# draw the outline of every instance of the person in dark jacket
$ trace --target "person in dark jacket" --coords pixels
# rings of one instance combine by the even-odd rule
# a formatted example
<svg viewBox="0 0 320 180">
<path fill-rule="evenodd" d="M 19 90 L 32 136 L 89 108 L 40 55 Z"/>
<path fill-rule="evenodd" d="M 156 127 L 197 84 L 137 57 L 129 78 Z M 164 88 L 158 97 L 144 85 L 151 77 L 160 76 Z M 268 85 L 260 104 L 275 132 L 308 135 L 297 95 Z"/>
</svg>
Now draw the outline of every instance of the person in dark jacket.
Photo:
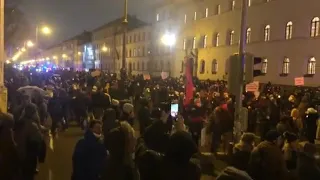
<svg viewBox="0 0 320 180">
<path fill-rule="evenodd" d="M 148 106 L 148 100 L 144 98 L 140 100 L 141 107 L 138 112 L 138 117 L 140 128 L 140 133 L 143 134 L 144 134 L 144 132 L 147 126 L 148 127 L 151 123 L 150 116 L 150 112 Z"/>
<path fill-rule="evenodd" d="M 241 138 L 240 142 L 235 145 L 233 149 L 232 161 L 232 165 L 236 168 L 240 170 L 247 171 L 248 169 L 248 165 L 251 153 L 254 147 L 255 137 L 256 136 L 252 133 L 244 133 Z"/>
<path fill-rule="evenodd" d="M 76 144 L 72 159 L 73 167 L 72 180 L 101 180 L 101 175 L 102 170 L 107 154 L 107 152 L 104 145 L 101 137 L 102 135 L 102 123 L 96 120 L 92 120 L 89 124 L 89 128 L 86 132 L 83 139 L 80 139 Z"/>
<path fill-rule="evenodd" d="M 136 155 L 136 161 L 140 171 L 140 180 L 175 180 L 179 179 L 188 180 L 200 180 L 201 174 L 200 168 L 196 162 L 192 160 L 192 156 L 198 152 L 197 147 L 190 134 L 183 130 L 179 130 L 171 135 L 168 143 L 168 147 L 165 153 L 163 154 L 157 152 L 149 149 L 145 146 L 143 138 L 140 138 L 137 148 Z"/>
<path fill-rule="evenodd" d="M 106 142 L 107 142 L 106 146 L 108 147 L 109 155 L 107 159 L 103 170 L 103 174 L 101 180 L 139 180 L 139 175 L 138 171 L 135 166 L 133 159 L 133 154 L 135 150 L 136 141 L 134 129 L 126 121 L 120 122 L 119 127 L 112 129 L 106 138 Z"/>
<path fill-rule="evenodd" d="M 64 115 L 63 104 L 59 96 L 59 92 L 57 91 L 55 91 L 52 98 L 49 100 L 48 105 L 48 111 L 50 115 L 52 120 L 51 133 L 54 138 L 56 135 L 58 125 L 59 121 L 62 125 L 63 124 L 62 120 Z"/>
<path fill-rule="evenodd" d="M 158 108 L 153 111 L 159 111 L 159 113 L 152 112 L 154 113 L 151 114 L 155 114 L 152 124 L 148 127 L 147 127 L 145 132 L 144 135 L 143 134 L 146 144 L 146 145 L 149 149 L 162 153 L 164 153 L 166 150 L 172 128 L 172 124 L 169 121 L 170 105 L 163 105 L 165 106 L 160 109 Z"/>
</svg>

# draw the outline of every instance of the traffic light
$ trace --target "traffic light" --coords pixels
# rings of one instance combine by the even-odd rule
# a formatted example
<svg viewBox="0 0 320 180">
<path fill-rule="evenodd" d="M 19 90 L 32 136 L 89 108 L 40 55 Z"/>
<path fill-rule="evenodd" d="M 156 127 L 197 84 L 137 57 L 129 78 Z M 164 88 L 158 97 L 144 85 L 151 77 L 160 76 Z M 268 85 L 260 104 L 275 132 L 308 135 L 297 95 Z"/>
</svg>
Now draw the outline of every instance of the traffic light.
<svg viewBox="0 0 320 180">
<path fill-rule="evenodd" d="M 254 55 L 247 53 L 245 55 L 245 79 L 246 83 L 251 83 L 255 77 L 262 75 L 261 68 L 257 69 L 255 69 L 255 66 L 262 63 L 263 62 L 263 58 L 259 57 L 255 57 Z"/>
</svg>

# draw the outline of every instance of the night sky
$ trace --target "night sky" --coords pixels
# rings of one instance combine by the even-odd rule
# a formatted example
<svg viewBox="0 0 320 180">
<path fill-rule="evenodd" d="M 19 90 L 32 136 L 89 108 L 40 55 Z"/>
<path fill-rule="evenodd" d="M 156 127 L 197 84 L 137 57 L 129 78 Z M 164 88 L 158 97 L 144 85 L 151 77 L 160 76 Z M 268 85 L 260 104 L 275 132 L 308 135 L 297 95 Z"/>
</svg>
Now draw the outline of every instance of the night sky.
<svg viewBox="0 0 320 180">
<path fill-rule="evenodd" d="M 85 30 L 91 30 L 123 15 L 123 8 L 124 0 L 24 0 L 20 6 L 25 13 L 30 23 L 34 25 L 40 22 L 47 24 L 53 29 L 53 33 L 51 37 L 47 39 L 49 44 L 53 44 L 78 34 Z M 129 0 L 129 14 L 137 15 L 140 19 L 151 22 L 150 10 L 151 2 L 155 1 L 157 0 Z"/>
</svg>

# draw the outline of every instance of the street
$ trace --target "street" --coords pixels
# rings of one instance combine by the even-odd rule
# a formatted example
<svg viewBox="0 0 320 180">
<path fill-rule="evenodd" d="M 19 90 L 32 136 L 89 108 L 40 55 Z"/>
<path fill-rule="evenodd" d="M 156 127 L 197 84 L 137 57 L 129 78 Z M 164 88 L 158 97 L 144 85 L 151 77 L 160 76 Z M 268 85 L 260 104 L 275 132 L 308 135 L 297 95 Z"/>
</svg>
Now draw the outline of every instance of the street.
<svg viewBox="0 0 320 180">
<path fill-rule="evenodd" d="M 46 138 L 47 144 L 47 155 L 45 164 L 39 164 L 39 173 L 36 177 L 36 180 L 70 180 L 72 171 L 72 156 L 73 150 L 78 139 L 80 139 L 83 133 L 79 127 L 72 126 L 65 132 L 61 132 L 55 140 L 50 137 Z M 208 176 L 203 176 L 201 180 L 212 180 L 215 178 Z"/>
</svg>

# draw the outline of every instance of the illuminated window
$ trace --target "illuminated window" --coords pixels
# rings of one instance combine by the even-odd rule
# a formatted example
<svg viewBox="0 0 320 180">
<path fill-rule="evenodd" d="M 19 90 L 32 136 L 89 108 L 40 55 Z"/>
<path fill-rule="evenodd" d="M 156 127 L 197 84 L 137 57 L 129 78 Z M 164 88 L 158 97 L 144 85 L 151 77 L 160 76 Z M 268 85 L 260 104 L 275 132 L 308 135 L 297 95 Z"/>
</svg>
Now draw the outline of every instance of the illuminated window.
<svg viewBox="0 0 320 180">
<path fill-rule="evenodd" d="M 193 37 L 193 44 L 192 45 L 193 49 L 196 49 L 196 37 Z"/>
<path fill-rule="evenodd" d="M 232 0 L 230 5 L 230 9 L 232 10 L 236 9 L 235 8 L 236 3 L 235 0 Z"/>
<path fill-rule="evenodd" d="M 216 14 L 219 15 L 221 11 L 221 5 L 217 5 L 216 8 Z"/>
<path fill-rule="evenodd" d="M 209 14 L 209 9 L 207 7 L 205 10 L 205 17 L 207 18 Z"/>
<path fill-rule="evenodd" d="M 248 0 L 248 6 L 250 7 L 252 5 L 252 1 L 250 0 Z"/>
<path fill-rule="evenodd" d="M 320 18 L 318 17 L 314 17 L 316 18 L 313 18 L 311 25 L 311 37 L 314 37 L 319 36 L 320 26 Z"/>
<path fill-rule="evenodd" d="M 206 48 L 207 46 L 207 36 L 206 34 L 203 38 L 203 48 Z"/>
<path fill-rule="evenodd" d="M 269 60 L 265 59 L 262 61 L 261 67 L 261 71 L 264 75 L 265 74 L 267 73 L 268 61 Z"/>
<path fill-rule="evenodd" d="M 266 25 L 268 26 L 265 26 L 264 31 L 264 41 L 269 41 L 270 39 L 270 34 L 271 28 L 270 30 L 270 25 Z"/>
<path fill-rule="evenodd" d="M 251 41 L 251 28 L 248 28 L 246 32 L 246 43 L 250 43 Z"/>
<path fill-rule="evenodd" d="M 185 13 L 184 18 L 184 23 L 187 23 L 187 15 Z"/>
<path fill-rule="evenodd" d="M 197 20 L 197 12 L 194 12 L 194 20 Z"/>
<path fill-rule="evenodd" d="M 215 47 L 219 46 L 219 40 L 220 34 L 218 33 L 216 33 L 214 37 L 215 37 L 214 40 L 214 45 Z"/>
<path fill-rule="evenodd" d="M 160 15 L 158 14 L 156 14 L 156 21 L 159 21 L 160 19 Z"/>
<path fill-rule="evenodd" d="M 205 72 L 205 61 L 202 59 L 200 63 L 200 70 L 199 68 L 200 72 L 199 70 L 200 74 L 204 74 Z"/>
<path fill-rule="evenodd" d="M 314 75 L 316 72 L 316 59 L 313 57 L 308 60 L 307 74 L 312 75 Z"/>
<path fill-rule="evenodd" d="M 282 73 L 283 74 L 289 74 L 289 70 L 291 69 L 289 69 L 290 63 L 289 57 L 288 59 L 287 57 L 283 60 Z"/>
<path fill-rule="evenodd" d="M 229 34 L 229 45 L 233 45 L 234 43 L 234 38 L 235 32 L 234 31 L 230 31 Z"/>
<path fill-rule="evenodd" d="M 186 50 L 186 39 L 183 39 L 183 50 Z"/>
<path fill-rule="evenodd" d="M 212 74 L 216 74 L 218 71 L 218 63 L 216 59 L 213 59 L 212 62 L 212 69 L 211 67 Z"/>
<path fill-rule="evenodd" d="M 291 21 L 287 23 L 286 28 L 285 37 L 287 40 L 292 38 L 293 24 Z"/>
</svg>

